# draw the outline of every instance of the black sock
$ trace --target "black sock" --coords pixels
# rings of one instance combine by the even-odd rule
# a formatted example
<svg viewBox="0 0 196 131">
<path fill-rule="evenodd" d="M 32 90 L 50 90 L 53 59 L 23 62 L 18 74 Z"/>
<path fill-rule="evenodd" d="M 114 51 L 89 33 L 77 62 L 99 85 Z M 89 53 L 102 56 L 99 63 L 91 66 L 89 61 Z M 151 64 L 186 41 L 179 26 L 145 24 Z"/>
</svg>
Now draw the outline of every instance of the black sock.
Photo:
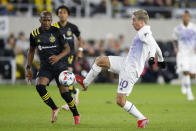
<svg viewBox="0 0 196 131">
<path fill-rule="evenodd" d="M 54 110 L 55 109 L 57 109 L 57 107 L 52 99 L 49 95 L 47 91 L 45 86 L 43 85 L 37 85 L 36 87 L 37 91 L 45 103 Z"/>
<path fill-rule="evenodd" d="M 73 114 L 73 116 L 78 116 L 79 114 L 76 107 L 75 102 L 72 97 L 70 93 L 68 92 L 63 93 L 61 94 L 62 98 L 66 101 L 69 107 Z"/>
<path fill-rule="evenodd" d="M 73 86 L 73 91 L 72 89 L 73 93 L 74 94 L 78 93 L 77 92 L 75 88 Z"/>
</svg>

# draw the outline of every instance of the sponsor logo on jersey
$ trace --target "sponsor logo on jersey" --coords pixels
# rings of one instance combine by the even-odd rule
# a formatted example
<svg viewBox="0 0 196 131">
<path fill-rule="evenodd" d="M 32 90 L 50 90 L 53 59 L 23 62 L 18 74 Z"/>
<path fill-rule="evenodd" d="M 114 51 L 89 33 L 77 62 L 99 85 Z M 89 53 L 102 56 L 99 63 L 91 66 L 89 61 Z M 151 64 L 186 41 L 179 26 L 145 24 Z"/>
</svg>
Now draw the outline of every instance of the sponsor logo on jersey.
<svg viewBox="0 0 196 131">
<path fill-rule="evenodd" d="M 44 49 L 49 49 L 58 47 L 56 45 L 52 46 L 43 46 L 39 45 L 38 48 L 40 51 Z"/>
<path fill-rule="evenodd" d="M 150 34 L 147 33 L 145 33 L 144 36 L 146 37 Z"/>
</svg>

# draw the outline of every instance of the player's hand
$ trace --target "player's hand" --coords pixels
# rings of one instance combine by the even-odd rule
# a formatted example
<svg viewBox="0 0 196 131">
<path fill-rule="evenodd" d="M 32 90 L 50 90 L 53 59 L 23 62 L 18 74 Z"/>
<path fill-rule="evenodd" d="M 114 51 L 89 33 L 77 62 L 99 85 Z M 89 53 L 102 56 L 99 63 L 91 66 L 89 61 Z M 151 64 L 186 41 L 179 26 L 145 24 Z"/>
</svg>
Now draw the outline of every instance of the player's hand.
<svg viewBox="0 0 196 131">
<path fill-rule="evenodd" d="M 32 82 L 32 73 L 30 68 L 28 69 L 26 69 L 26 74 L 27 80 L 28 82 Z"/>
<path fill-rule="evenodd" d="M 52 65 L 56 63 L 60 60 L 58 56 L 54 55 L 53 55 L 49 57 L 49 60 Z"/>
<path fill-rule="evenodd" d="M 155 58 L 154 57 L 150 57 L 148 61 L 149 66 L 151 66 L 155 64 Z"/>
<path fill-rule="evenodd" d="M 77 55 L 77 59 L 82 59 L 83 57 L 83 52 L 82 51 L 78 51 Z"/>
<path fill-rule="evenodd" d="M 162 69 L 165 69 L 166 68 L 166 64 L 164 60 L 163 62 L 158 62 L 158 66 Z"/>
</svg>

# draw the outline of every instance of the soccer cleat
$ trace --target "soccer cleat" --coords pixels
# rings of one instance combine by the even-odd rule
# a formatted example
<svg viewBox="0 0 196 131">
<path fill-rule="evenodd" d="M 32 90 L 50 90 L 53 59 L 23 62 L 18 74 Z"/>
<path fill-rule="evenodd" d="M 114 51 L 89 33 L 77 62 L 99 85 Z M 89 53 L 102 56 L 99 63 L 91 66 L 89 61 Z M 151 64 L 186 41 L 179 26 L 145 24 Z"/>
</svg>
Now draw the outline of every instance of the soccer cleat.
<svg viewBox="0 0 196 131">
<path fill-rule="evenodd" d="M 138 127 L 136 128 L 145 128 L 145 126 L 149 123 L 149 119 L 141 119 L 143 120 L 138 120 L 137 125 L 138 123 Z"/>
<path fill-rule="evenodd" d="M 187 90 L 185 86 L 184 88 L 182 85 L 181 90 L 182 94 L 187 94 Z"/>
<path fill-rule="evenodd" d="M 193 101 L 194 100 L 194 96 L 191 94 L 187 94 L 187 100 L 189 101 Z"/>
<path fill-rule="evenodd" d="M 84 85 L 83 81 L 85 80 L 80 76 L 76 74 L 75 76 L 77 83 L 79 83 L 82 87 L 84 92 L 85 91 L 86 91 L 88 87 Z"/>
<path fill-rule="evenodd" d="M 56 122 L 58 114 L 60 110 L 60 108 L 56 108 L 58 109 L 52 110 L 52 114 L 51 123 L 52 123 Z"/>
<path fill-rule="evenodd" d="M 79 125 L 80 123 L 80 115 L 76 116 L 74 116 L 74 121 L 75 125 Z"/>
<path fill-rule="evenodd" d="M 68 111 L 70 110 L 68 105 L 66 104 L 62 106 L 62 108 Z"/>
</svg>

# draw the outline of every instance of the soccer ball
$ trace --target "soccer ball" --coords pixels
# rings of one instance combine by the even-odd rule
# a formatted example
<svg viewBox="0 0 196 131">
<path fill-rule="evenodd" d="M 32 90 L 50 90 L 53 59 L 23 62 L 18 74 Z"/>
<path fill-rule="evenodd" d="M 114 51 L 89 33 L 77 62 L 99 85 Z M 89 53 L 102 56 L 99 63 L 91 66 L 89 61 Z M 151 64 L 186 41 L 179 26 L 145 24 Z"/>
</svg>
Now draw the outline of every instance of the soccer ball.
<svg viewBox="0 0 196 131">
<path fill-rule="evenodd" d="M 59 81 L 61 85 L 64 85 L 69 86 L 73 85 L 75 81 L 75 77 L 74 73 L 73 73 L 69 71 L 65 70 L 66 71 L 62 71 L 59 76 Z"/>
</svg>

